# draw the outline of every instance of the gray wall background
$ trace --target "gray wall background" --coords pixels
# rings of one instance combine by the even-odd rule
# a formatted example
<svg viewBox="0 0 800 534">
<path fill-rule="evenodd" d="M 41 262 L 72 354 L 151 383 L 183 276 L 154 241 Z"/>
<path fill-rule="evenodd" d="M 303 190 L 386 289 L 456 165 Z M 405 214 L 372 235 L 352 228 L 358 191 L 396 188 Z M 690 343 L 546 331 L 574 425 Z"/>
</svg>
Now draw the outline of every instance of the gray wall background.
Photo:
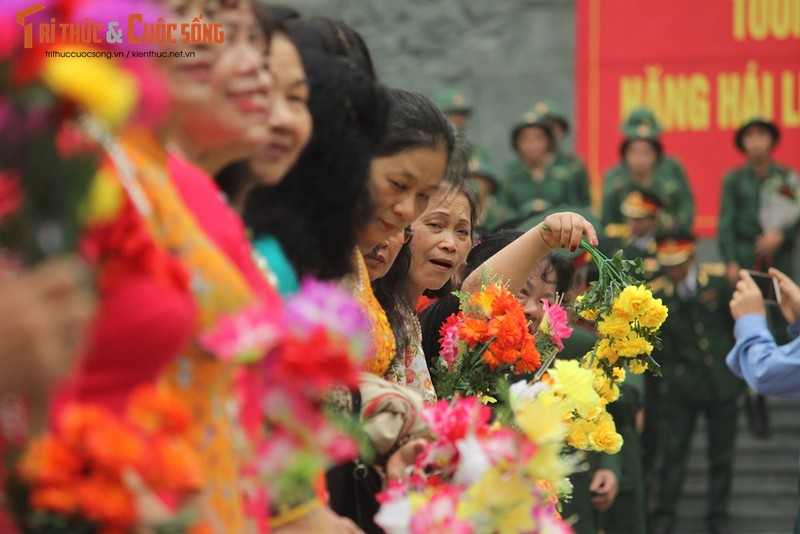
<svg viewBox="0 0 800 534">
<path fill-rule="evenodd" d="M 323 15 L 345 21 L 361 33 L 371 50 L 380 79 L 387 85 L 415 90 L 431 96 L 442 88 L 453 87 L 462 90 L 476 108 L 467 135 L 491 154 L 496 170 L 500 172 L 513 157 L 509 139 L 510 126 L 538 100 L 546 98 L 560 102 L 570 118 L 574 116 L 574 0 L 282 0 L 306 15 Z M 573 140 L 571 135 L 565 142 L 570 147 Z"/>
</svg>

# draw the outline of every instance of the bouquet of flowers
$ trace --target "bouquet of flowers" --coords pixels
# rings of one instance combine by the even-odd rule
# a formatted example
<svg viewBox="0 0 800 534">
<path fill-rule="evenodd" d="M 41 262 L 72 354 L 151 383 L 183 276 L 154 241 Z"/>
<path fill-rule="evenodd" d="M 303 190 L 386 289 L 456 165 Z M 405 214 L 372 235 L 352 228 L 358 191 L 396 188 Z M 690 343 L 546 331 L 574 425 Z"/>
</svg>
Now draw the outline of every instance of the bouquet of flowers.
<svg viewBox="0 0 800 534">
<path fill-rule="evenodd" d="M 101 407 L 77 404 L 66 407 L 60 415 L 54 430 L 32 441 L 20 456 L 15 468 L 16 478 L 10 496 L 27 532 L 72 533 L 92 533 L 129 532 L 144 525 L 156 532 L 206 532 L 201 524 L 195 526 L 191 511 L 180 506 L 202 487 L 201 463 L 189 436 L 191 414 L 179 397 L 164 389 L 147 386 L 136 390 L 131 397 L 125 417 L 120 417 Z"/>
<path fill-rule="evenodd" d="M 522 381 L 512 384 L 509 389 L 510 406 L 514 413 L 518 413 L 521 407 L 534 400 L 558 412 L 567 429 L 566 443 L 575 449 L 587 451 L 597 451 L 612 454 L 618 453 L 622 445 L 622 438 L 617 432 L 613 418 L 606 410 L 606 405 L 618 398 L 619 390 L 615 383 L 607 384 L 602 376 L 597 376 L 592 370 L 582 367 L 580 362 L 575 360 L 557 360 L 540 381 L 532 384 Z M 624 379 L 623 370 L 615 369 L 620 381 Z"/>
<path fill-rule="evenodd" d="M 522 374 L 536 371 L 541 366 L 541 359 L 534 336 L 529 332 L 523 309 L 515 297 L 504 287 L 498 284 L 487 284 L 480 291 L 472 294 L 460 294 L 460 312 L 450 316 L 440 329 L 441 358 L 434 372 L 437 376 L 437 391 L 442 398 L 451 398 L 458 393 L 464 396 L 479 395 L 491 395 L 495 390 L 498 377 L 508 374 Z"/>
<path fill-rule="evenodd" d="M 286 501 L 302 500 L 312 488 L 310 481 L 329 465 L 351 459 L 358 454 L 357 444 L 344 430 L 346 424 L 324 407 L 322 398 L 336 387 L 355 388 L 358 384 L 360 364 L 366 358 L 370 343 L 370 323 L 359 303 L 346 291 L 334 283 L 317 281 L 309 278 L 303 281 L 299 292 L 287 300 L 285 312 L 260 308 L 247 310 L 223 321 L 200 339 L 205 345 L 224 357 L 252 365 L 240 368 L 238 380 L 240 395 L 252 400 L 242 404 L 256 409 L 241 414 L 246 427 L 266 429 L 266 439 L 259 441 L 254 468 L 258 477 L 266 484 L 272 499 L 279 506 Z"/>
<path fill-rule="evenodd" d="M 660 368 L 651 355 L 654 348 L 660 348 L 659 329 L 666 319 L 668 312 L 660 299 L 655 299 L 650 290 L 633 276 L 632 272 L 641 272 L 641 260 L 623 260 L 620 251 L 611 260 L 586 242 L 582 242 L 581 246 L 588 251 L 598 266 L 600 279 L 591 283 L 589 289 L 576 299 L 575 307 L 580 316 L 597 324 L 597 330 L 601 336 L 593 349 L 584 357 L 585 367 L 605 372 L 607 377 L 614 379 L 613 368 L 622 368 L 639 375 L 647 369 L 660 376 Z"/>
<path fill-rule="evenodd" d="M 427 407 L 422 414 L 435 438 L 418 458 L 413 470 L 405 480 L 393 482 L 378 498 L 382 505 L 375 522 L 390 534 L 464 533 L 566 533 L 572 531 L 556 512 L 557 495 L 569 489 L 565 478 L 575 468 L 571 461 L 561 455 L 566 429 L 558 412 L 536 400 L 526 403 L 517 413 L 518 430 L 489 424 L 491 410 L 475 397 L 458 397 L 451 401 L 439 401 L 435 406 Z"/>
<path fill-rule="evenodd" d="M 8 250 L 19 263 L 32 264 L 54 253 L 75 251 L 81 230 L 103 190 L 94 190 L 93 180 L 101 152 L 97 146 L 87 141 L 76 125 L 82 113 L 89 113 L 110 128 L 121 127 L 133 110 L 138 91 L 135 80 L 113 62 L 96 58 L 46 58 L 43 47 L 23 48 L 22 28 L 14 20 L 16 13 L 0 8 L 0 23 L 9 30 L 4 38 L 0 38 L 0 144 L 4 148 L 0 153 L 0 247 Z M 47 15 L 62 21 L 73 20 L 74 1 L 55 0 L 49 3 Z"/>
</svg>

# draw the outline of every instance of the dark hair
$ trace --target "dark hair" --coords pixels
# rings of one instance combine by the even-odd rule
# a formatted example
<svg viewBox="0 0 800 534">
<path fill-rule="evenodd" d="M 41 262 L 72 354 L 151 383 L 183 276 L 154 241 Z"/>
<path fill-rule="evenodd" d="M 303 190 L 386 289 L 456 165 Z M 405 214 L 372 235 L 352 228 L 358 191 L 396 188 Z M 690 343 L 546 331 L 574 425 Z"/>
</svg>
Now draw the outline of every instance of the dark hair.
<svg viewBox="0 0 800 534">
<path fill-rule="evenodd" d="M 446 150 L 448 165 L 455 150 L 456 142 L 454 129 L 445 116 L 433 102 L 421 93 L 400 89 L 389 89 L 388 92 L 391 105 L 386 133 L 377 150 L 376 157 L 386 157 L 395 155 L 406 150 L 425 147 L 432 148 L 442 148 Z"/>
<path fill-rule="evenodd" d="M 511 141 L 512 147 L 515 151 L 519 152 L 517 144 L 518 138 L 522 131 L 528 128 L 537 128 L 541 130 L 545 133 L 548 140 L 548 150 L 553 150 L 555 146 L 555 138 L 551 126 L 545 122 L 537 122 L 533 123 L 523 123 L 516 126 L 511 133 Z"/>
<path fill-rule="evenodd" d="M 548 254 L 540 263 L 546 262 L 542 269 L 540 279 L 547 283 L 555 283 L 557 295 L 566 295 L 571 283 L 574 273 L 574 267 L 569 259 L 565 254 L 555 251 Z"/>
<path fill-rule="evenodd" d="M 356 244 L 356 228 L 359 223 L 361 200 L 366 195 L 371 159 L 385 129 L 388 104 L 386 93 L 367 74 L 350 63 L 333 57 L 313 55 L 304 60 L 311 88 L 308 106 L 314 122 L 311 139 L 294 166 L 278 185 L 258 187 L 249 195 L 245 205 L 244 220 L 256 236 L 271 235 L 277 238 L 288 258 L 300 276 L 310 274 L 322 279 L 337 279 L 353 271 L 352 253 Z"/>
<path fill-rule="evenodd" d="M 619 154 L 622 161 L 625 161 L 625 156 L 631 144 L 636 141 L 644 141 L 648 142 L 656 153 L 656 160 L 660 159 L 663 155 L 663 147 L 661 143 L 658 139 L 642 138 L 626 138 L 621 145 Z"/>
<path fill-rule="evenodd" d="M 371 78 L 376 79 L 374 65 L 369 50 L 360 34 L 355 30 L 343 22 L 325 17 L 316 16 L 311 18 L 286 21 L 286 28 L 293 34 L 297 47 L 312 51 L 316 51 L 326 55 L 349 59 L 366 72 Z"/>
<path fill-rule="evenodd" d="M 462 279 L 465 279 L 473 272 L 495 254 L 523 235 L 523 232 L 513 229 L 500 229 L 492 232 L 482 237 L 480 241 L 474 246 L 468 255 L 466 263 L 461 275 Z"/>
<path fill-rule="evenodd" d="M 270 26 L 277 26 L 282 27 L 285 22 L 290 20 L 297 19 L 301 17 L 300 13 L 295 9 L 289 6 L 281 4 L 266 4 L 260 0 L 252 0 L 254 11 L 263 10 L 263 11 Z"/>
<path fill-rule="evenodd" d="M 412 237 L 410 241 L 402 246 L 394 262 L 385 276 L 373 282 L 373 286 L 376 297 L 386 312 L 391 327 L 395 335 L 397 354 L 404 354 L 411 341 L 407 327 L 415 312 L 415 303 L 409 301 L 408 296 L 411 280 L 411 264 L 412 256 L 411 249 Z M 480 214 L 480 207 L 477 194 L 467 182 L 463 181 L 452 186 L 443 192 L 448 195 L 465 195 L 470 206 L 470 229 L 474 229 Z M 432 298 L 439 298 L 451 294 L 456 288 L 452 280 L 448 280 L 442 288 L 425 290 L 424 295 Z"/>
</svg>

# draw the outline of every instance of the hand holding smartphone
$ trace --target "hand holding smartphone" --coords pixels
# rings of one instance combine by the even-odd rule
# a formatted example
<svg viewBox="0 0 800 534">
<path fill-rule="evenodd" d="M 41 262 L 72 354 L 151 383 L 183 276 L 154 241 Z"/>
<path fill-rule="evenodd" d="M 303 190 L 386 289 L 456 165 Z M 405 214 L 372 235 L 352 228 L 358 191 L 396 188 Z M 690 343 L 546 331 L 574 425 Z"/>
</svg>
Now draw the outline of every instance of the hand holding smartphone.
<svg viewBox="0 0 800 534">
<path fill-rule="evenodd" d="M 779 284 L 777 279 L 763 272 L 748 270 L 748 273 L 759 288 L 764 299 L 765 303 L 777 305 L 781 304 L 781 296 Z"/>
</svg>

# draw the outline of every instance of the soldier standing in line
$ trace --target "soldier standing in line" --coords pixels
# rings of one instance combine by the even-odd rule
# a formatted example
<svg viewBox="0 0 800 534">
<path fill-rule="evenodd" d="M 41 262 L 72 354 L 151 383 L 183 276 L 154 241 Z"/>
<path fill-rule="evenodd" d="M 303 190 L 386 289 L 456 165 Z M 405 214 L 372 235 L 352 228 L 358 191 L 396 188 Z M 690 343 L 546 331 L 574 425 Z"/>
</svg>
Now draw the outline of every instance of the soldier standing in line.
<svg viewBox="0 0 800 534">
<path fill-rule="evenodd" d="M 680 496 L 692 437 L 698 415 L 705 414 L 708 439 L 708 457 L 709 471 L 707 522 L 711 534 L 727 534 L 732 532 L 728 512 L 732 478 L 732 464 L 737 424 L 737 398 L 744 384 L 730 372 L 725 363 L 726 354 L 733 346 L 733 320 L 727 305 L 732 292 L 723 264 L 698 265 L 695 261 L 694 241 L 691 235 L 677 235 L 658 239 L 657 258 L 665 274 L 651 283 L 656 297 L 662 298 L 670 313 L 662 331 L 663 350 L 653 356 L 662 366 L 665 420 L 664 451 L 657 505 L 653 518 L 652 534 L 667 534 L 673 531 L 678 500 Z"/>
<path fill-rule="evenodd" d="M 620 210 L 623 200 L 634 186 L 653 193 L 660 199 L 662 206 L 659 219 L 659 232 L 692 232 L 695 209 L 695 200 L 682 165 L 674 158 L 665 156 L 659 136 L 662 131 L 652 111 L 645 108 L 637 108 L 630 113 L 622 127 L 625 138 L 620 149 L 621 163 L 608 171 L 605 178 L 601 220 L 603 225 L 624 223 L 624 216 Z"/>
<path fill-rule="evenodd" d="M 610 257 L 619 250 L 623 250 L 623 257 L 627 259 L 643 258 L 644 279 L 649 280 L 653 278 L 660 268 L 656 259 L 656 237 L 658 226 L 658 219 L 662 208 L 660 199 L 651 192 L 634 187 L 625 198 L 619 208 L 625 219 L 625 224 L 611 223 L 604 228 L 606 238 L 602 243 L 603 248 Z"/>
<path fill-rule="evenodd" d="M 462 134 L 466 132 L 473 109 L 462 92 L 455 89 L 446 89 L 439 92 L 433 97 L 433 101 L 445 115 L 457 131 Z"/>
<path fill-rule="evenodd" d="M 531 110 L 523 115 L 520 121 L 512 128 L 511 143 L 518 156 L 517 160 L 508 165 L 498 199 L 514 213 L 514 223 L 518 222 L 550 209 L 562 206 L 577 206 L 578 202 L 572 183 L 570 171 L 566 167 L 555 163 L 555 143 L 551 127 L 545 117 Z"/>
<path fill-rule="evenodd" d="M 570 125 L 568 118 L 561 108 L 556 102 L 549 100 L 544 100 L 535 104 L 533 110 L 544 117 L 550 124 L 554 140 L 555 150 L 555 163 L 564 166 L 570 171 L 572 178 L 572 183 L 576 193 L 576 201 L 577 205 L 589 207 L 591 203 L 591 193 L 588 173 L 584 162 L 575 154 L 566 150 L 563 145 L 563 139 L 569 133 Z"/>
<path fill-rule="evenodd" d="M 800 187 L 797 173 L 773 161 L 772 153 L 781 135 L 775 123 L 761 118 L 756 118 L 746 122 L 735 134 L 734 143 L 747 159 L 747 163 L 730 171 L 724 179 L 722 188 L 718 240 L 721 255 L 726 263 L 728 279 L 734 284 L 738 281 L 740 268 L 764 271 L 774 267 L 790 276 L 796 274 L 793 262 L 797 233 L 800 226 Z M 767 407 L 763 395 L 747 396 L 745 406 L 750 430 L 756 437 L 767 438 L 770 432 Z M 776 307 L 768 307 L 768 318 L 771 331 L 780 345 L 791 340 L 786 332 L 787 324 Z"/>
<path fill-rule="evenodd" d="M 468 167 L 467 179 L 474 184 L 477 191 L 481 207 L 481 215 L 475 231 L 478 236 L 491 232 L 500 223 L 506 219 L 503 206 L 498 204 L 495 196 L 500 185 L 489 155 L 478 149 L 473 149 L 470 156 Z"/>
</svg>

